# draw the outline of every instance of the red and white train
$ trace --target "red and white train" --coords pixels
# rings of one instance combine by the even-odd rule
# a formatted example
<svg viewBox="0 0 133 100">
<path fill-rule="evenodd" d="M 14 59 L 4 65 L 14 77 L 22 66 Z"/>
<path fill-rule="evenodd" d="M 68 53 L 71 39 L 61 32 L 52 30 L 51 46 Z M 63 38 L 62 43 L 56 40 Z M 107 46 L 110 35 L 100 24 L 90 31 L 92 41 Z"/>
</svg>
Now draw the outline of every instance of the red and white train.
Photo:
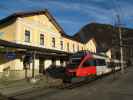
<svg viewBox="0 0 133 100">
<path fill-rule="evenodd" d="M 70 58 L 69 64 L 66 66 L 66 70 L 65 72 L 67 76 L 67 77 L 69 80 L 70 81 L 74 78 L 80 78 L 92 76 L 99 76 L 109 73 L 113 71 L 120 70 L 121 68 L 121 63 L 120 61 L 115 59 L 111 59 L 106 56 L 104 56 L 92 53 L 85 51 L 80 51 L 82 52 L 78 52 L 72 55 Z"/>
</svg>

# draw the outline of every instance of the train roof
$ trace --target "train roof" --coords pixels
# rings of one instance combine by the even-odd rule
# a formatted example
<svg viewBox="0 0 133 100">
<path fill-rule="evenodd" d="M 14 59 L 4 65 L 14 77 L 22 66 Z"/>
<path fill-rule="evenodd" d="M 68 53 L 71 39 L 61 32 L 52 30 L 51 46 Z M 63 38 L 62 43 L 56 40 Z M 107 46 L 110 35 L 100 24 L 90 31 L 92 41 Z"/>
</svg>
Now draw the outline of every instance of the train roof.
<svg viewBox="0 0 133 100">
<path fill-rule="evenodd" d="M 84 51 L 80 51 L 72 54 L 72 56 L 83 56 L 87 54 L 90 54 L 98 56 L 104 57 L 108 58 L 108 56 L 102 54 L 94 53 L 89 51 L 83 50 Z"/>
</svg>

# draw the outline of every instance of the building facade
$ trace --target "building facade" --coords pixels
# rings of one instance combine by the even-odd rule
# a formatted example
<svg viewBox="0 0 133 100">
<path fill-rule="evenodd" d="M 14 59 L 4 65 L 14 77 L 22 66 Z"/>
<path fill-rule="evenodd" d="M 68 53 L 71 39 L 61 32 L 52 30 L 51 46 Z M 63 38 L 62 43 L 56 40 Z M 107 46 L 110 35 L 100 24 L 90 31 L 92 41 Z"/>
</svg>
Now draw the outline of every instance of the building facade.
<svg viewBox="0 0 133 100">
<path fill-rule="evenodd" d="M 73 53 L 82 50 L 88 50 L 92 52 L 96 52 L 96 44 L 94 39 L 90 39 L 87 43 L 83 43 L 79 41 L 77 41 L 71 37 L 66 35 L 62 28 L 59 25 L 48 11 L 49 10 L 45 10 L 43 11 L 26 12 L 16 13 L 11 15 L 5 18 L 0 21 L 0 39 L 17 45 L 21 48 L 11 48 L 5 45 L 5 47 L 1 46 L 1 55 L 0 57 L 2 58 L 0 62 L 0 72 L 2 73 L 6 73 L 7 77 L 11 75 L 11 71 L 13 71 L 20 74 L 20 78 L 23 78 L 24 72 L 25 70 L 24 61 L 23 59 L 27 53 L 32 48 L 37 52 L 34 60 L 35 72 L 37 74 L 41 73 L 51 65 L 53 64 L 65 66 L 66 62 L 66 58 L 65 60 L 64 57 L 60 56 L 62 51 L 62 55 L 65 54 Z M 27 67 L 29 75 L 33 72 L 30 71 L 32 70 L 33 62 L 30 62 L 29 66 Z M 15 54 L 15 57 L 12 58 L 13 54 L 12 52 L 16 53 Z M 18 45 L 22 45 L 23 49 L 22 47 Z M 21 74 L 18 72 L 22 72 Z M 39 50 L 40 52 L 37 51 Z"/>
</svg>

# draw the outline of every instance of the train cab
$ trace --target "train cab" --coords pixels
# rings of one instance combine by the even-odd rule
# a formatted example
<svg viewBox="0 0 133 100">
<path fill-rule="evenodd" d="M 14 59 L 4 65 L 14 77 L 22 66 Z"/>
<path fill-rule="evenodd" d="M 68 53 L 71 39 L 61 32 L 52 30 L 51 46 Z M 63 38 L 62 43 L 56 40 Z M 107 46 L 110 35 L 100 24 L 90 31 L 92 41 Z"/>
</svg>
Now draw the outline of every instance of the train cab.
<svg viewBox="0 0 133 100">
<path fill-rule="evenodd" d="M 107 69 L 107 59 L 109 58 L 102 56 L 98 56 L 100 55 L 93 54 L 89 52 L 78 52 L 80 53 L 75 53 L 75 54 L 71 56 L 70 61 L 71 62 L 67 65 L 66 69 L 66 73 L 68 76 L 75 77 L 82 77 L 94 75 L 101 75 L 105 73 Z"/>
<path fill-rule="evenodd" d="M 91 75 L 95 75 L 96 73 L 96 63 L 94 59 L 93 59 L 91 54 L 87 53 L 79 53 L 75 55 L 74 55 L 71 57 L 70 62 L 67 66 L 66 70 L 66 74 L 70 77 L 83 77 Z"/>
</svg>

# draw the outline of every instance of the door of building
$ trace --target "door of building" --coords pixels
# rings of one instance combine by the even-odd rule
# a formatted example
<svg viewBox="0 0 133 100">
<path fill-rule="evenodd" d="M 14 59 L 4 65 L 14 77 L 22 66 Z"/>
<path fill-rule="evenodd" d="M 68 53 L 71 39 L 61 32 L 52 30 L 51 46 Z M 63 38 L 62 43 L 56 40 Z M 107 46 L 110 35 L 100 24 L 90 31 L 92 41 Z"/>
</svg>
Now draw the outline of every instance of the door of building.
<svg viewBox="0 0 133 100">
<path fill-rule="evenodd" d="M 42 59 L 39 59 L 39 73 L 44 73 L 45 66 L 44 61 L 46 60 Z"/>
</svg>

